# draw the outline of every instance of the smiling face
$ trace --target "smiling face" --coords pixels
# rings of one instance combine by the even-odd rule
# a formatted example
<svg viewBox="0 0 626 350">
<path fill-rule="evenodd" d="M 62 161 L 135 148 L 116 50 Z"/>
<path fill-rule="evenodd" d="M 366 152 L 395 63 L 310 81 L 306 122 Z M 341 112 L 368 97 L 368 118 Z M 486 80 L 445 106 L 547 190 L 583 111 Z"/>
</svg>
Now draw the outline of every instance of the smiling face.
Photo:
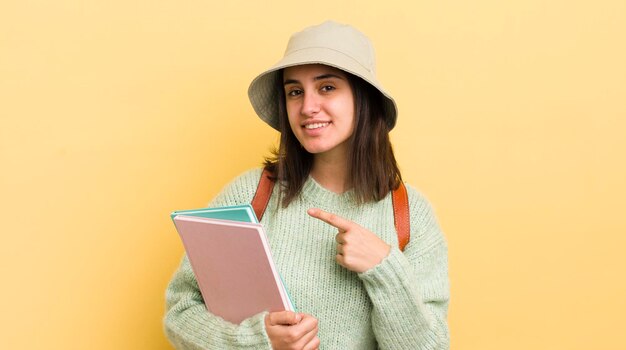
<svg viewBox="0 0 626 350">
<path fill-rule="evenodd" d="M 320 155 L 338 157 L 345 157 L 348 149 L 348 141 L 354 130 L 355 119 L 354 96 L 349 82 L 346 73 L 338 69 L 323 65 L 313 64 L 286 68 L 283 73 L 283 83 L 286 101 L 286 109 L 290 126 L 294 134 L 302 146 L 309 152 L 316 156 Z"/>
</svg>

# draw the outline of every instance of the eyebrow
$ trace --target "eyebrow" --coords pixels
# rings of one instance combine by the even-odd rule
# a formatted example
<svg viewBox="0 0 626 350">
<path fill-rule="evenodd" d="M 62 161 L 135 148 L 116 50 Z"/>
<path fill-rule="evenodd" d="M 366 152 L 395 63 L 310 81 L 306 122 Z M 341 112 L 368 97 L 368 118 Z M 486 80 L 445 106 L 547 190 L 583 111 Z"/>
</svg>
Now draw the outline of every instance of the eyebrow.
<svg viewBox="0 0 626 350">
<path fill-rule="evenodd" d="M 343 80 L 345 80 L 342 76 L 330 73 L 326 74 L 314 77 L 313 81 L 325 80 L 323 79 L 335 78 Z M 293 79 L 288 79 L 284 81 L 283 85 L 294 84 L 296 84 L 301 83 L 297 80 Z"/>
</svg>

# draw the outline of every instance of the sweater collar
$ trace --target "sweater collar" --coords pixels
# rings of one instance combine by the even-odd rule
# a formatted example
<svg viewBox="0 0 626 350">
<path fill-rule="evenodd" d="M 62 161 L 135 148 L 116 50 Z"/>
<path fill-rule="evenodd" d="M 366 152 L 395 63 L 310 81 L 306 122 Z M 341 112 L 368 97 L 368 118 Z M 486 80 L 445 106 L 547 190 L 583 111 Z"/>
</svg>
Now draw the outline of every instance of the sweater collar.
<svg viewBox="0 0 626 350">
<path fill-rule="evenodd" d="M 343 193 L 338 194 L 326 189 L 322 186 L 309 175 L 308 178 L 304 184 L 302 190 L 301 195 L 304 201 L 308 202 L 321 209 L 332 212 L 340 209 L 344 209 L 354 207 L 357 205 L 354 189 L 351 189 Z"/>
</svg>

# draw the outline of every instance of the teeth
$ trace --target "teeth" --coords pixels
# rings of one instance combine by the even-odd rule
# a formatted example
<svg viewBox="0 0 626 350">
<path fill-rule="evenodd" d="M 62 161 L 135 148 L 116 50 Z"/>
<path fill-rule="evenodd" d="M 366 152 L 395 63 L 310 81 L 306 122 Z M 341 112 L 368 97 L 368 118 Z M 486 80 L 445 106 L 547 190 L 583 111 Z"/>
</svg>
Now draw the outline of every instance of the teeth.
<svg viewBox="0 0 626 350">
<path fill-rule="evenodd" d="M 327 126 L 330 123 L 326 122 L 324 123 L 314 123 L 305 125 L 305 128 L 308 129 L 315 129 Z"/>
</svg>

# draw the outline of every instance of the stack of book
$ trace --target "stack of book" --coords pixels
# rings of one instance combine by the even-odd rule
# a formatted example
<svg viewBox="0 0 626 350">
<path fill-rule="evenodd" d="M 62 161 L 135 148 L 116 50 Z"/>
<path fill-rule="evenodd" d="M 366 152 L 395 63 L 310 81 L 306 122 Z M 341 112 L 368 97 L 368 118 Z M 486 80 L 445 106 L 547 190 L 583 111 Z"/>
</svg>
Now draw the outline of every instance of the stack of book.
<svg viewBox="0 0 626 350">
<path fill-rule="evenodd" d="M 264 311 L 274 312 L 286 310 L 295 311 L 287 291 L 274 263 L 264 228 L 258 221 L 250 205 L 235 206 L 174 211 L 171 216 L 182 241 L 205 303 L 210 312 L 232 323 L 237 324 L 254 315 Z"/>
</svg>

